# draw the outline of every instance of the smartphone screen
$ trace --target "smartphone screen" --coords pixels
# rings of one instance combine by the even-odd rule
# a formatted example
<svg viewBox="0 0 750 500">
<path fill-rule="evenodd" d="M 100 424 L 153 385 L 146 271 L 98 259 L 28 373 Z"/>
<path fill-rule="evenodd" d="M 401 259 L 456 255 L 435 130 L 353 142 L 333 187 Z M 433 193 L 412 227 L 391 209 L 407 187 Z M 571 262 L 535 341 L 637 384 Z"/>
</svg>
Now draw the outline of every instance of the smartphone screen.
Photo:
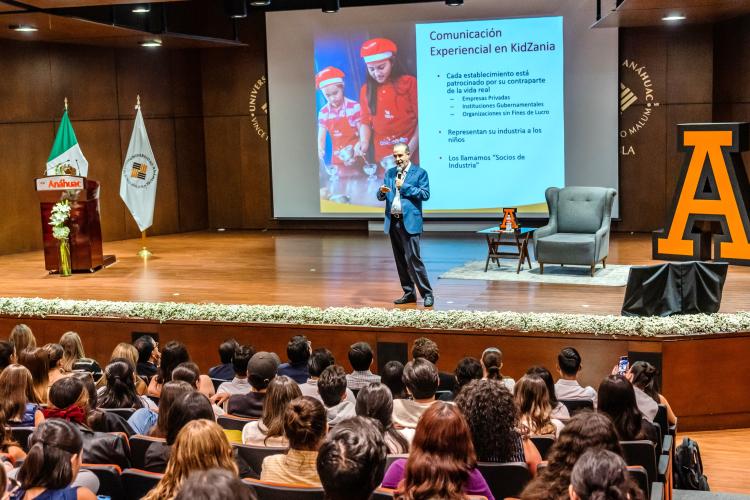
<svg viewBox="0 0 750 500">
<path fill-rule="evenodd" d="M 629 367 L 629 363 L 628 356 L 621 356 L 619 360 L 618 368 L 618 372 L 620 375 L 624 375 L 627 371 Z"/>
</svg>

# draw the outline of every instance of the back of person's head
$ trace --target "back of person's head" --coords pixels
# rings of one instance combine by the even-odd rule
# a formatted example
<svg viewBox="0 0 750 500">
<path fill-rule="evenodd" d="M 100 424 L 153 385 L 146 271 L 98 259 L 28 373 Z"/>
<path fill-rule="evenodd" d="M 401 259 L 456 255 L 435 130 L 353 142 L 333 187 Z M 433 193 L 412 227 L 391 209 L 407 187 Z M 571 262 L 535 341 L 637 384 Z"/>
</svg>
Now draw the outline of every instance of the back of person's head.
<svg viewBox="0 0 750 500">
<path fill-rule="evenodd" d="M 277 355 L 271 352 L 261 351 L 252 355 L 247 364 L 246 369 L 248 381 L 252 387 L 258 390 L 262 390 L 267 389 L 272 380 L 276 377 L 278 368 L 280 361 Z"/>
<path fill-rule="evenodd" d="M 18 354 L 18 362 L 28 368 L 31 373 L 33 379 L 36 386 L 43 384 L 46 386 L 49 376 L 49 369 L 50 365 L 48 352 L 42 348 L 30 348 L 22 350 Z"/>
<path fill-rule="evenodd" d="M 439 357 L 439 347 L 435 342 L 425 337 L 420 337 L 414 341 L 411 352 L 412 356 L 412 359 L 424 358 L 434 364 L 437 364 Z"/>
<path fill-rule="evenodd" d="M 464 415 L 471 431 L 471 437 L 478 460 L 489 462 L 510 462 L 517 453 L 518 437 L 516 430 L 518 423 L 518 412 L 512 395 L 502 381 L 489 379 L 469 381 L 455 398 L 455 403 Z"/>
<path fill-rule="evenodd" d="M 175 401 L 185 394 L 191 392 L 195 391 L 195 388 L 186 382 L 182 381 L 169 381 L 163 385 L 159 400 L 157 423 L 151 431 L 151 435 L 158 437 L 166 437 L 166 431 L 168 424 L 168 420 L 169 412 L 173 406 Z"/>
<path fill-rule="evenodd" d="M 49 404 L 55 408 L 63 410 L 73 406 L 77 406 L 85 410 L 88 406 L 88 393 L 82 381 L 75 377 L 65 377 L 58 380 L 49 387 Z"/>
<path fill-rule="evenodd" d="M 525 424 L 528 428 L 531 434 L 535 434 L 542 435 L 555 433 L 555 428 L 551 421 L 551 412 L 552 410 L 546 385 L 543 379 L 535 375 L 525 375 L 518 380 L 514 387 L 514 397 L 521 416 L 525 418 Z"/>
<path fill-rule="evenodd" d="M 191 361 L 187 361 L 176 366 L 172 372 L 171 380 L 181 380 L 187 382 L 197 389 L 199 385 L 200 371 L 197 365 Z"/>
<path fill-rule="evenodd" d="M 270 381 L 263 403 L 263 410 L 261 420 L 267 429 L 267 437 L 284 436 L 284 421 L 286 409 L 291 401 L 301 397 L 302 395 L 299 385 L 287 376 L 277 376 Z"/>
<path fill-rule="evenodd" d="M 242 345 L 238 345 L 234 352 L 232 359 L 233 370 L 236 377 L 243 378 L 247 376 L 247 371 L 248 363 L 255 353 L 253 346 Z"/>
<path fill-rule="evenodd" d="M 256 494 L 241 481 L 236 475 L 225 469 L 215 468 L 203 471 L 195 471 L 191 473 L 179 488 L 179 492 L 174 500 L 257 500 Z"/>
<path fill-rule="evenodd" d="M 546 368 L 542 366 L 536 365 L 529 368 L 526 373 L 528 375 L 535 375 L 543 379 L 547 387 L 550 403 L 553 409 L 558 405 L 558 400 L 555 391 L 554 380 L 550 371 Z"/>
<path fill-rule="evenodd" d="M 352 345 L 351 344 L 348 354 L 348 359 L 354 371 L 364 371 L 368 370 L 373 360 L 373 353 L 370 345 L 365 342 L 358 342 Z"/>
<path fill-rule="evenodd" d="M 152 499 L 173 498 L 183 482 L 187 478 L 195 471 L 203 471 L 215 468 L 220 468 L 228 471 L 236 477 L 238 473 L 237 466 L 233 458 L 231 446 L 221 427 L 214 420 L 204 419 L 196 419 L 185 424 L 176 437 L 172 447 L 164 476 L 155 489 L 145 498 Z"/>
<path fill-rule="evenodd" d="M 148 335 L 144 335 L 135 340 L 134 346 L 138 352 L 138 363 L 145 363 L 149 361 L 156 346 L 154 339 Z"/>
<path fill-rule="evenodd" d="M 655 366 L 645 361 L 635 361 L 630 368 L 630 373 L 632 377 L 632 384 L 642 390 L 658 403 L 661 403 L 657 381 L 658 372 Z"/>
<path fill-rule="evenodd" d="M 143 403 L 139 397 L 135 387 L 134 376 L 135 367 L 130 359 L 120 358 L 115 358 L 105 367 L 104 374 L 106 385 L 98 401 L 100 407 L 105 408 L 139 408 L 143 407 Z"/>
<path fill-rule="evenodd" d="M 161 353 L 161 360 L 157 375 L 157 379 L 158 383 L 162 384 L 168 381 L 172 380 L 172 372 L 181 363 L 190 361 L 190 357 L 187 348 L 182 342 L 176 341 L 169 341 L 164 347 Z"/>
<path fill-rule="evenodd" d="M 608 450 L 600 449 L 586 451 L 578 460 L 573 468 L 570 476 L 569 497 L 576 500 L 636 500 L 643 497 L 642 493 L 632 482 L 628 474 L 626 463 L 622 457 Z"/>
<path fill-rule="evenodd" d="M 550 449 L 547 459 L 549 465 L 542 469 L 522 493 L 521 498 L 537 499 L 558 498 L 562 497 L 566 494 L 570 481 L 570 474 L 576 462 L 586 451 L 591 450 L 605 449 L 622 456 L 622 451 L 616 431 L 610 418 L 605 414 L 598 412 L 580 411 L 569 420 Z"/>
<path fill-rule="evenodd" d="M 230 339 L 228 339 L 221 343 L 218 349 L 220 360 L 222 364 L 231 364 L 235 351 L 240 344 L 233 338 Z"/>
<path fill-rule="evenodd" d="M 213 409 L 209 399 L 203 394 L 197 391 L 191 391 L 180 395 L 176 398 L 168 412 L 166 434 L 166 442 L 169 446 L 174 443 L 178 433 L 190 422 L 201 419 L 215 420 Z"/>
<path fill-rule="evenodd" d="M 503 365 L 503 353 L 499 348 L 491 347 L 484 350 L 481 357 L 481 362 L 486 372 L 486 378 L 491 379 L 502 379 L 501 369 Z"/>
<path fill-rule="evenodd" d="M 384 475 L 385 461 L 388 451 L 378 423 L 366 417 L 353 417 L 340 422 L 328 435 L 319 450 L 317 461 L 317 470 L 328 500 L 369 500 L 373 492 L 382 481 Z"/>
<path fill-rule="evenodd" d="M 406 387 L 415 399 L 428 399 L 435 396 L 439 383 L 439 376 L 438 371 L 434 364 L 425 358 L 417 358 L 407 363 L 403 372 L 403 381 Z"/>
<path fill-rule="evenodd" d="M 307 363 L 308 359 L 310 359 L 310 342 L 305 336 L 297 335 L 290 339 L 287 345 L 287 355 L 291 364 L 300 364 Z"/>
<path fill-rule="evenodd" d="M 17 477 L 22 489 L 41 488 L 52 490 L 65 488 L 70 485 L 77 475 L 80 466 L 83 443 L 79 430 L 68 422 L 60 419 L 50 419 L 40 424 L 32 434 L 30 442 L 31 446 L 25 460 L 18 473 Z"/>
<path fill-rule="evenodd" d="M 32 376 L 28 369 L 24 366 L 19 364 L 11 364 L 0 372 L 0 406 L 5 419 L 20 419 L 24 412 L 27 403 L 40 403 L 34 388 Z"/>
<path fill-rule="evenodd" d="M 463 489 L 470 472 L 476 465 L 476 457 L 468 424 L 456 405 L 439 401 L 429 407 L 418 421 L 410 453 L 406 464 L 404 480 L 399 486 L 397 494 L 403 493 L 406 498 L 463 498 Z"/>
<path fill-rule="evenodd" d="M 482 367 L 480 361 L 473 357 L 467 357 L 460 359 L 454 372 L 456 383 L 456 387 L 455 392 L 458 393 L 462 387 L 471 381 L 481 379 L 483 375 Z"/>
<path fill-rule="evenodd" d="M 9 338 L 9 342 L 14 346 L 17 353 L 28 348 L 37 348 L 37 343 L 30 327 L 24 324 L 18 324 L 12 328 Z"/>
<path fill-rule="evenodd" d="M 321 374 L 317 385 L 318 391 L 326 407 L 332 407 L 338 405 L 344 398 L 346 394 L 347 383 L 345 370 L 339 365 L 330 365 Z"/>
<path fill-rule="evenodd" d="M 0 341 L 0 370 L 4 369 L 15 361 L 15 355 L 16 353 L 14 345 L 8 341 Z"/>
<path fill-rule="evenodd" d="M 632 384 L 622 375 L 610 375 L 601 382 L 598 391 L 598 399 L 597 410 L 607 414 L 612 420 L 621 440 L 631 440 L 636 439 L 641 430 L 642 422 L 642 417 L 637 405 L 635 394 Z"/>
<path fill-rule="evenodd" d="M 385 364 L 381 373 L 381 382 L 390 389 L 393 399 L 406 398 L 406 389 L 403 380 L 404 365 L 401 362 L 393 360 L 395 361 L 390 361 Z"/>
<path fill-rule="evenodd" d="M 98 395 L 92 372 L 75 371 L 69 375 L 69 378 L 74 378 L 82 383 L 84 390 L 87 395 L 87 410 L 93 409 L 98 407 Z"/>
<path fill-rule="evenodd" d="M 384 433 L 384 437 L 388 436 L 387 440 L 390 453 L 407 453 L 409 449 L 409 444 L 401 432 L 395 428 L 392 421 L 393 405 L 393 400 L 391 392 L 387 386 L 381 383 L 372 383 L 360 389 L 357 395 L 355 410 L 358 416 L 368 417 L 377 420 L 380 424 Z"/>
<path fill-rule="evenodd" d="M 558 355 L 558 367 L 563 374 L 567 376 L 575 376 L 581 368 L 581 357 L 578 351 L 572 347 L 563 348 Z"/>
<path fill-rule="evenodd" d="M 63 365 L 63 369 L 66 371 L 73 371 L 74 364 L 79 360 L 85 357 L 85 353 L 81 339 L 78 333 L 73 331 L 68 331 L 61 336 L 59 343 L 64 348 Z"/>
<path fill-rule="evenodd" d="M 310 377 L 319 377 L 326 368 L 335 364 L 335 359 L 331 351 L 325 348 L 317 348 L 311 352 L 308 361 L 308 369 Z"/>
<path fill-rule="evenodd" d="M 41 348 L 47 353 L 48 357 L 48 361 L 50 369 L 60 366 L 64 355 L 64 350 L 60 344 L 52 343 L 48 343 Z"/>
<path fill-rule="evenodd" d="M 312 451 L 317 449 L 327 430 L 327 422 L 326 409 L 320 401 L 307 395 L 293 400 L 288 404 L 284 416 L 284 432 L 289 441 L 289 445 L 292 449 Z"/>
<path fill-rule="evenodd" d="M 110 357 L 110 362 L 116 359 L 121 358 L 127 360 L 135 368 L 138 362 L 139 354 L 136 348 L 132 345 L 128 343 L 122 342 L 117 344 L 113 350 Z"/>
</svg>

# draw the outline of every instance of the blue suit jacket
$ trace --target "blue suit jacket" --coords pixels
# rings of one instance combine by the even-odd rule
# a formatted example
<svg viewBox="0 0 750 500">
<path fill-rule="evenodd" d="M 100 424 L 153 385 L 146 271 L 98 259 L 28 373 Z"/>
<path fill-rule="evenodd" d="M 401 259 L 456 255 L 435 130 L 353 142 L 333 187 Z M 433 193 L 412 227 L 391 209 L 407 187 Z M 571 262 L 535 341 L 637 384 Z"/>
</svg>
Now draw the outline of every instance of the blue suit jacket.
<svg viewBox="0 0 750 500">
<path fill-rule="evenodd" d="M 406 231 L 411 234 L 420 234 L 423 228 L 422 207 L 422 202 L 429 200 L 430 194 L 428 172 L 412 162 L 409 168 L 401 188 L 400 193 L 402 212 Z M 387 193 L 382 193 L 378 190 L 377 195 L 378 201 L 386 200 L 384 231 L 388 234 L 390 227 L 390 220 L 391 206 L 395 197 L 396 191 L 395 181 L 397 176 L 398 167 L 393 167 L 387 171 L 384 177 L 384 183 L 391 191 Z"/>
</svg>

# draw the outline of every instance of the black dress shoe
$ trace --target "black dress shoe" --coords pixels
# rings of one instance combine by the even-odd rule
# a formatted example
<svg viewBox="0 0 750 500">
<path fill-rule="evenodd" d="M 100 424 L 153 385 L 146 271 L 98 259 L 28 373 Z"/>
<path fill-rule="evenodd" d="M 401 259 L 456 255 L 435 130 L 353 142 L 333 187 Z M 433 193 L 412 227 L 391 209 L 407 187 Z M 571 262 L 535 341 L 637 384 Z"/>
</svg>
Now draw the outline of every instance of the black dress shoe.
<svg viewBox="0 0 750 500">
<path fill-rule="evenodd" d="M 424 297 L 424 307 L 432 307 L 434 304 L 434 296 L 432 295 L 428 295 Z"/>
<path fill-rule="evenodd" d="M 414 294 L 404 294 L 403 296 L 398 299 L 394 300 L 394 304 L 399 304 L 414 303 L 418 300 L 416 300 L 416 295 Z"/>
</svg>

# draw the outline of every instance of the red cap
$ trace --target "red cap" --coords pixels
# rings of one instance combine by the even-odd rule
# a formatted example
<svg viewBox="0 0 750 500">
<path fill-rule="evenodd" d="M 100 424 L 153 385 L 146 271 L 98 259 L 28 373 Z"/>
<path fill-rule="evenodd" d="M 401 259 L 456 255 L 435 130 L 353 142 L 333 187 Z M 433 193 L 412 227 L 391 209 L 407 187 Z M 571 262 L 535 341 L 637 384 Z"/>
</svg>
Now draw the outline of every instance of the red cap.
<svg viewBox="0 0 750 500">
<path fill-rule="evenodd" d="M 377 62 L 393 57 L 397 52 L 397 45 L 391 40 L 383 38 L 377 38 L 365 41 L 361 47 L 360 54 L 365 63 Z"/>
<path fill-rule="evenodd" d="M 321 89 L 327 86 L 334 84 L 343 84 L 344 74 L 340 69 L 330 66 L 317 73 L 315 78 L 316 88 Z"/>
</svg>

